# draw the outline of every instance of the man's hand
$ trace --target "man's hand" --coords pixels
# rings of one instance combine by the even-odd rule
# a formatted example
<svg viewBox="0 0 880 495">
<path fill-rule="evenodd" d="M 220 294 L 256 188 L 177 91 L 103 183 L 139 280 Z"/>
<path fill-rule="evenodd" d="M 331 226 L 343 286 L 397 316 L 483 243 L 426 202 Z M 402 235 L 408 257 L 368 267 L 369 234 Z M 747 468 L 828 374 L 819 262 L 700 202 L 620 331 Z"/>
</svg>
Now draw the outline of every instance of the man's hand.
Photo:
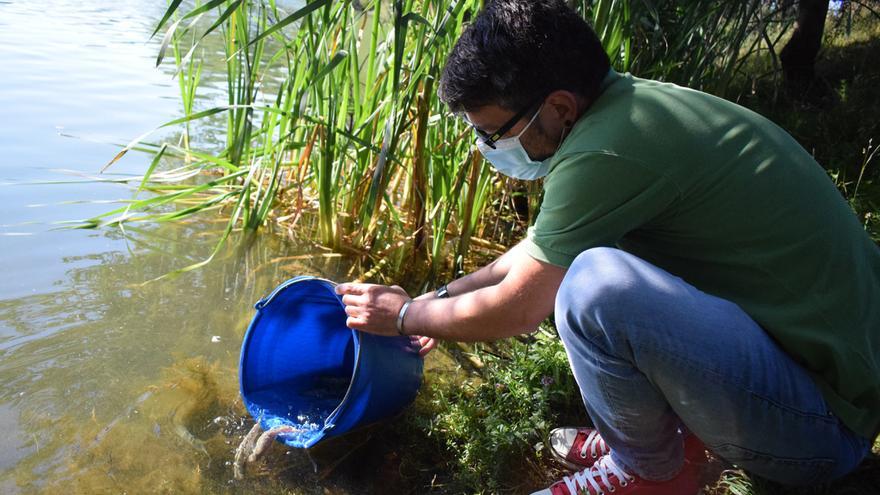
<svg viewBox="0 0 880 495">
<path fill-rule="evenodd" d="M 387 286 L 371 284 L 351 283 L 336 285 L 336 293 L 341 295 L 347 316 L 346 325 L 350 328 L 379 335 L 390 336 L 398 336 L 397 323 L 397 317 L 404 303 L 410 299 L 409 295 L 399 286 Z"/>
<path fill-rule="evenodd" d="M 420 357 L 424 357 L 430 352 L 437 346 L 437 342 L 434 338 L 423 336 L 417 336 L 417 342 L 420 347 L 419 354 Z"/>
</svg>

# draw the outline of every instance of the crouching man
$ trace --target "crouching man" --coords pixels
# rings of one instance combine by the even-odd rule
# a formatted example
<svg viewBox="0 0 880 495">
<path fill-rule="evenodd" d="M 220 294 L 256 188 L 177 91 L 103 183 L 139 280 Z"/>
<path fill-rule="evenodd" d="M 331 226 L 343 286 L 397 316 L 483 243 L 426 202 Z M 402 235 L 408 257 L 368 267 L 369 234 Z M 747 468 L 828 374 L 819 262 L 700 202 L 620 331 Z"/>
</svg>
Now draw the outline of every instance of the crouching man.
<svg viewBox="0 0 880 495">
<path fill-rule="evenodd" d="M 783 130 L 750 110 L 700 92 L 614 72 L 593 30 L 561 0 L 494 0 L 466 29 L 447 60 L 439 90 L 444 103 L 473 126 L 476 147 L 500 173 L 523 179 L 544 178 L 544 196 L 539 215 L 527 238 L 488 266 L 448 284 L 442 290 L 412 299 L 400 288 L 363 284 L 340 284 L 350 328 L 376 333 L 420 335 L 426 353 L 437 339 L 483 342 L 533 331 L 552 311 L 593 428 L 560 428 L 549 439 L 558 460 L 576 471 L 538 494 L 687 494 L 698 492 L 695 466 L 705 449 L 755 474 L 786 484 L 805 485 L 830 481 L 854 469 L 868 453 L 880 426 L 880 254 L 821 167 Z"/>
</svg>

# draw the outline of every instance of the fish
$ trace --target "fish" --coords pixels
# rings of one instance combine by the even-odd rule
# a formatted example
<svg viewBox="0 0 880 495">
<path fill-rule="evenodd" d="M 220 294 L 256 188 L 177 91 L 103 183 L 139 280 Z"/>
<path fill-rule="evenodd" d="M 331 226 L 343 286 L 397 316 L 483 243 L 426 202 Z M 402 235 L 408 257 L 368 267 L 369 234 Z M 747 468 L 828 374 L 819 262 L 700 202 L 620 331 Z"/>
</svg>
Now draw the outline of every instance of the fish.
<svg viewBox="0 0 880 495">
<path fill-rule="evenodd" d="M 288 425 L 283 425 L 272 428 L 269 430 L 264 432 L 255 443 L 253 450 L 248 457 L 248 462 L 253 462 L 263 454 L 269 447 L 277 435 L 284 433 L 300 433 L 306 430 L 303 428 L 298 428 Z"/>
<path fill-rule="evenodd" d="M 112 420 L 103 428 L 99 432 L 94 438 L 87 448 L 91 449 L 100 443 L 101 443 L 108 433 L 121 421 L 131 416 L 137 407 L 153 395 L 153 390 L 148 390 L 142 394 L 119 415 Z"/>
<path fill-rule="evenodd" d="M 234 462 L 234 478 L 240 480 L 244 478 L 244 464 L 253 451 L 258 438 L 262 429 L 261 429 L 259 419 L 244 438 L 239 446 L 236 450 Z"/>
<path fill-rule="evenodd" d="M 173 423 L 173 429 L 174 433 L 185 442 L 191 446 L 196 450 L 210 457 L 204 445 L 204 442 L 195 437 L 186 427 L 177 423 Z"/>
</svg>

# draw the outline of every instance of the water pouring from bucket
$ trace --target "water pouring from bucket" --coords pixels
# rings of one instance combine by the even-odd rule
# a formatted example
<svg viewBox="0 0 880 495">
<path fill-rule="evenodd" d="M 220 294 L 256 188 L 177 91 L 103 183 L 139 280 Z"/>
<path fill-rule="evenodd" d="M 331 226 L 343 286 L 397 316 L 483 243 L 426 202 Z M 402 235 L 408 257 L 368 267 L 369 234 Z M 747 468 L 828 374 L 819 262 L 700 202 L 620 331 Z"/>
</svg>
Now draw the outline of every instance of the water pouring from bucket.
<svg viewBox="0 0 880 495">
<path fill-rule="evenodd" d="M 335 292 L 335 282 L 315 277 L 296 277 L 281 284 L 255 305 L 256 312 L 242 343 L 239 372 L 241 394 L 246 408 L 270 442 L 272 437 L 293 448 L 310 448 L 325 439 L 342 435 L 354 429 L 395 416 L 413 401 L 420 387 L 423 367 L 418 348 L 408 337 L 373 335 L 348 328 L 343 304 Z M 253 449 L 259 442 L 254 435 L 250 440 L 246 438 L 241 448 Z"/>
</svg>

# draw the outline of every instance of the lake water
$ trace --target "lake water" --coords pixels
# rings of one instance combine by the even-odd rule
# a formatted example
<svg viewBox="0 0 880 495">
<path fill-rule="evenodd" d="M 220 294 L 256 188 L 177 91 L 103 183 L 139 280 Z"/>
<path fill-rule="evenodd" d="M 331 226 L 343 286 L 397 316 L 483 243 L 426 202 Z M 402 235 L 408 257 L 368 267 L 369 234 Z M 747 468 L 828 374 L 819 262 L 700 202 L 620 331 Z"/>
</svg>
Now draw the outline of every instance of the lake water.
<svg viewBox="0 0 880 495">
<path fill-rule="evenodd" d="M 92 1 L 52 0 L 40 1 L 0 1 L 0 274 L 0 489 L 0 493 L 274 493 L 294 491 L 322 493 L 308 464 L 289 456 L 240 481 L 233 481 L 231 463 L 238 442 L 249 427 L 238 394 L 237 367 L 240 342 L 253 311 L 252 304 L 278 283 L 298 273 L 340 278 L 342 260 L 304 257 L 302 249 L 280 236 L 262 235 L 240 244 L 206 267 L 169 281 L 142 283 L 208 256 L 224 224 L 213 215 L 180 225 L 137 225 L 121 229 L 63 230 L 58 222 L 88 218 L 117 206 L 114 201 L 131 197 L 132 191 L 122 185 L 93 182 L 102 166 L 130 139 L 183 113 L 171 66 L 154 67 L 158 41 L 147 38 L 166 7 L 165 0 Z M 112 178 L 144 173 L 151 157 L 131 152 L 103 176 Z M 208 86 L 222 84 L 222 74 L 205 75 Z M 210 141 L 211 128 L 201 130 L 203 140 Z"/>
</svg>

